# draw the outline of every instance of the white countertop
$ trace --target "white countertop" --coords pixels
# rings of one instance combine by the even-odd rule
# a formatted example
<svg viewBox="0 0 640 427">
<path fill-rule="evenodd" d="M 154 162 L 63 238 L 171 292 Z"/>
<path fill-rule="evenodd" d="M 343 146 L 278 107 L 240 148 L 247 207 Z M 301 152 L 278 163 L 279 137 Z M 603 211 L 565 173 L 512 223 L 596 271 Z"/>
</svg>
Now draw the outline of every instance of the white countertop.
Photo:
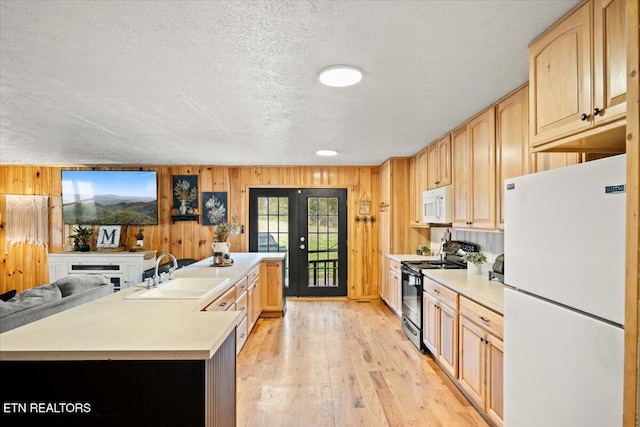
<svg viewBox="0 0 640 427">
<path fill-rule="evenodd" d="M 229 278 L 229 283 L 205 299 L 159 300 L 124 299 L 127 295 L 144 289 L 141 284 L 0 334 L 0 360 L 193 360 L 203 360 L 211 358 L 241 319 L 241 313 L 236 311 L 220 312 L 206 312 L 200 311 L 221 295 L 263 260 L 284 260 L 284 253 L 231 253 L 234 263 L 231 267 L 211 267 L 209 258 L 176 271 L 175 277 L 210 277 Z"/>
<path fill-rule="evenodd" d="M 488 280 L 488 273 L 484 271 L 480 274 L 472 275 L 468 275 L 467 270 L 451 270 L 430 269 L 422 271 L 425 276 L 475 301 L 500 314 L 503 314 L 503 295 L 505 287 L 501 282 Z"/>
</svg>

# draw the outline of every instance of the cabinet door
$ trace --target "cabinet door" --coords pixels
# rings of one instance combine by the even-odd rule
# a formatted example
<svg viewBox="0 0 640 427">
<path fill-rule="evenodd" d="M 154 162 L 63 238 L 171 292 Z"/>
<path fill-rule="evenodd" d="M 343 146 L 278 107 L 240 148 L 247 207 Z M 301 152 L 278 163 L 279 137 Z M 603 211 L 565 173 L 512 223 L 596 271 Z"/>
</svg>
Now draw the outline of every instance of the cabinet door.
<svg viewBox="0 0 640 427">
<path fill-rule="evenodd" d="M 390 161 L 386 161 L 380 168 L 379 172 L 380 176 L 380 198 L 381 206 L 385 207 L 391 205 L 391 185 L 392 187 L 391 178 L 391 165 Z"/>
<path fill-rule="evenodd" d="M 452 157 L 453 181 L 453 216 L 452 223 L 453 227 L 469 227 L 469 218 L 468 210 L 470 193 L 469 188 L 469 182 L 470 174 L 468 137 L 467 125 L 463 125 L 452 132 L 451 138 L 452 144 Z"/>
<path fill-rule="evenodd" d="M 439 164 L 438 145 L 437 141 L 428 146 L 427 150 L 428 164 L 427 168 L 428 182 L 428 189 L 433 189 L 439 187 Z"/>
<path fill-rule="evenodd" d="M 438 357 L 442 367 L 450 373 L 454 378 L 458 377 L 458 312 L 444 304 L 439 304 L 439 323 L 440 329 L 439 337 L 440 337 Z"/>
<path fill-rule="evenodd" d="M 451 136 L 447 135 L 438 142 L 438 182 L 435 183 L 440 187 L 452 184 L 451 183 Z"/>
<path fill-rule="evenodd" d="M 391 266 L 389 274 L 390 278 L 389 285 L 389 292 L 390 304 L 391 308 L 395 311 L 397 315 L 401 316 L 402 303 L 401 296 L 402 287 L 401 278 L 401 274 L 395 269 Z M 393 264 L 393 260 L 391 263 Z"/>
<path fill-rule="evenodd" d="M 418 180 L 418 173 L 419 173 L 417 165 L 418 160 L 418 156 L 416 155 L 409 160 L 409 175 L 411 178 L 409 181 L 409 186 L 410 208 L 411 213 L 410 224 L 413 225 L 419 225 L 422 221 L 422 197 Z"/>
<path fill-rule="evenodd" d="M 381 285 L 380 294 L 381 298 L 389 305 L 390 304 L 389 297 L 390 268 L 390 261 L 388 257 L 384 255 L 381 255 L 382 277 L 382 281 Z"/>
<path fill-rule="evenodd" d="M 537 146 L 545 142 L 576 133 L 591 126 L 592 122 L 589 118 L 582 120 L 581 115 L 591 115 L 592 85 L 591 66 L 591 25 L 590 2 L 585 4 L 533 43 L 529 49 L 530 109 L 531 132 L 530 139 L 531 146 Z"/>
<path fill-rule="evenodd" d="M 459 361 L 459 378 L 460 384 L 468 393 L 468 394 L 479 406 L 484 407 L 485 385 L 485 357 L 486 351 L 484 341 L 484 331 L 464 316 L 460 316 L 459 343 L 460 352 Z"/>
<path fill-rule="evenodd" d="M 272 312 L 269 314 L 281 316 L 283 313 L 283 294 L 282 271 L 282 261 L 263 261 L 260 266 L 260 279 L 262 291 L 261 298 L 263 312 Z"/>
<path fill-rule="evenodd" d="M 250 316 L 250 330 L 251 330 L 259 318 L 261 313 L 261 295 L 260 282 L 257 278 L 250 287 L 250 302 L 249 306 Z"/>
<path fill-rule="evenodd" d="M 470 179 L 470 195 L 469 199 L 470 207 L 469 225 L 476 229 L 495 229 L 495 111 L 493 107 L 469 121 L 468 134 L 470 153 L 471 172 Z"/>
<path fill-rule="evenodd" d="M 425 345 L 436 358 L 438 354 L 439 335 L 439 317 L 438 313 L 439 309 L 436 299 L 426 293 L 423 293 L 423 341 Z"/>
<path fill-rule="evenodd" d="M 496 114 L 496 212 L 497 218 L 496 222 L 499 229 L 504 229 L 503 197 L 504 185 L 504 180 L 510 178 L 527 174 L 529 170 L 528 115 L 528 98 L 529 88 L 526 86 L 498 104 Z"/>
<path fill-rule="evenodd" d="M 594 19 L 593 36 L 594 56 L 593 60 L 594 80 L 593 88 L 594 92 L 593 107 L 601 110 L 600 114 L 594 114 L 594 122 L 598 124 L 614 121 L 626 116 L 626 94 L 627 90 L 626 75 L 625 0 L 595 0 L 594 5 Z"/>
<path fill-rule="evenodd" d="M 502 426 L 504 416 L 503 412 L 504 402 L 503 387 L 504 387 L 503 364 L 504 357 L 503 342 L 499 339 L 491 334 L 487 334 L 485 340 L 487 350 L 486 369 L 486 395 L 485 410 L 489 416 L 498 426 Z"/>
</svg>

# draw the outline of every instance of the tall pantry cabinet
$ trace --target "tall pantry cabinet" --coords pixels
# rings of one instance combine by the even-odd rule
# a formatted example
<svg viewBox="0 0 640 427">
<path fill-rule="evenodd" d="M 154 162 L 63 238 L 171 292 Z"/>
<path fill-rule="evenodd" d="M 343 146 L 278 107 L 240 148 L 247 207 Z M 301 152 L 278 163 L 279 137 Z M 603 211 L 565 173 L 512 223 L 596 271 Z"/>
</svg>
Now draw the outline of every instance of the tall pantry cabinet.
<svg viewBox="0 0 640 427">
<path fill-rule="evenodd" d="M 387 303 L 398 300 L 397 296 L 400 290 L 401 283 L 397 280 L 397 264 L 388 258 L 390 254 L 404 254 L 414 252 L 415 248 L 411 249 L 407 246 L 409 241 L 408 234 L 410 212 L 408 192 L 409 186 L 409 158 L 390 158 L 379 168 L 380 184 L 380 196 L 379 217 L 377 221 L 379 228 L 380 265 L 382 265 L 380 295 Z M 396 306 L 399 303 L 391 303 Z M 395 311 L 398 307 L 392 307 Z"/>
</svg>

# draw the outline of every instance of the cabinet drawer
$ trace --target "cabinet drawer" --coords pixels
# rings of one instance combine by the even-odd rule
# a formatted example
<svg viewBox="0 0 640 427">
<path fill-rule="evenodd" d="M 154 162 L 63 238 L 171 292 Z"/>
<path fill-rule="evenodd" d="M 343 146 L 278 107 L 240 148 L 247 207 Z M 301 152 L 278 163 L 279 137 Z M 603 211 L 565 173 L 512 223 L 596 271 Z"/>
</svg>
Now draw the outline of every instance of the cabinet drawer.
<svg viewBox="0 0 640 427">
<path fill-rule="evenodd" d="M 502 339 L 503 337 L 503 333 L 504 321 L 503 316 L 461 295 L 460 300 L 460 308 L 459 312 L 470 320 Z"/>
<path fill-rule="evenodd" d="M 246 316 L 247 312 L 247 308 L 248 300 L 247 296 L 248 294 L 249 293 L 245 292 L 238 298 L 237 298 L 235 302 L 237 311 L 241 311 L 243 314 L 243 316 Z"/>
<path fill-rule="evenodd" d="M 247 284 L 251 284 L 252 283 L 259 277 L 259 273 L 260 271 L 259 266 L 256 266 L 247 276 Z"/>
<path fill-rule="evenodd" d="M 242 321 L 237 325 L 236 330 L 236 355 L 239 353 L 247 339 L 248 334 L 247 327 L 247 319 L 245 316 Z"/>
<path fill-rule="evenodd" d="M 229 309 L 229 307 L 235 303 L 235 291 L 236 293 L 235 287 L 232 287 L 220 297 L 211 304 L 204 309 L 204 311 L 224 311 Z"/>
<path fill-rule="evenodd" d="M 248 284 L 252 282 L 247 282 L 247 277 L 244 277 L 244 278 L 237 282 L 236 282 L 235 286 L 236 292 L 235 298 L 238 299 L 242 294 L 244 291 L 245 293 L 248 288 Z"/>
<path fill-rule="evenodd" d="M 397 273 L 399 276 L 401 273 L 401 265 L 399 262 L 392 260 L 390 260 L 389 267 L 391 271 Z"/>
<path fill-rule="evenodd" d="M 423 286 L 424 292 L 436 298 L 441 302 L 458 311 L 458 293 L 429 279 L 425 277 Z"/>
</svg>

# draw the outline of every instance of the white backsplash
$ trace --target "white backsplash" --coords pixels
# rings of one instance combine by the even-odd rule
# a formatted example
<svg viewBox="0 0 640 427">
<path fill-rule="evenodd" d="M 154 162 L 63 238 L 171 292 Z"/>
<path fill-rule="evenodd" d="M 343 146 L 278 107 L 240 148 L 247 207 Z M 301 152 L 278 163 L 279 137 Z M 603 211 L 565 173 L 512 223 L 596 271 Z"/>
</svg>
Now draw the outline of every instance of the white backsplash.
<svg viewBox="0 0 640 427">
<path fill-rule="evenodd" d="M 486 272 L 490 270 L 497 256 L 504 253 L 504 237 L 503 233 L 497 232 L 485 232 L 454 229 L 449 229 L 451 233 L 451 239 L 456 240 L 474 243 L 480 245 L 480 250 L 487 256 L 487 262 L 483 263 L 482 270 Z M 441 240 L 447 228 L 441 227 L 432 227 L 430 233 L 431 237 L 430 248 L 434 254 L 439 251 Z"/>
</svg>

